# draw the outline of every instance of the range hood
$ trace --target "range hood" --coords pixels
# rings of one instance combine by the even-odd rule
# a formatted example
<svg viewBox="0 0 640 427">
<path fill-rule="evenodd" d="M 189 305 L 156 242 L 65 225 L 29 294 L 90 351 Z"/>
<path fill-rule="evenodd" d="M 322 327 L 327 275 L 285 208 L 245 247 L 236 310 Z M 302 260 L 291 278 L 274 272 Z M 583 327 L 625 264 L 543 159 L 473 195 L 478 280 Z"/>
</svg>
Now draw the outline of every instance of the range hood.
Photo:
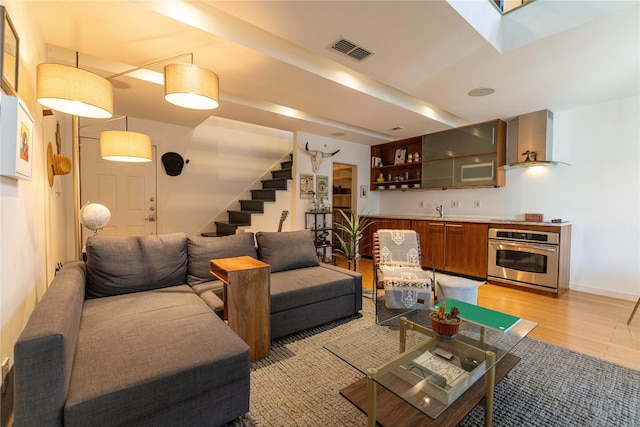
<svg viewBox="0 0 640 427">
<path fill-rule="evenodd" d="M 507 140 L 506 165 L 503 169 L 507 169 L 537 166 L 546 166 L 569 165 L 566 163 L 552 160 L 553 149 L 553 113 L 549 110 L 538 111 L 518 116 L 507 123 Z"/>
</svg>

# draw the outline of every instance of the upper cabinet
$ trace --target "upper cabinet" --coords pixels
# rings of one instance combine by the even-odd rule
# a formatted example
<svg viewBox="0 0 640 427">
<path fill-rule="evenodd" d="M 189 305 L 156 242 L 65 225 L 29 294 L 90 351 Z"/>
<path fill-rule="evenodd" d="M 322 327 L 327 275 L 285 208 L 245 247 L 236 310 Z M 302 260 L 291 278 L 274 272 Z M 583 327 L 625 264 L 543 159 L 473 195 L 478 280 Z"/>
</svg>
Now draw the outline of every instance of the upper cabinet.
<svg viewBox="0 0 640 427">
<path fill-rule="evenodd" d="M 506 157 L 506 123 L 500 119 L 488 122 L 476 124 L 435 133 L 419 137 L 393 142 L 372 147 L 372 183 L 371 188 L 380 190 L 395 189 L 434 189 L 505 186 L 505 171 L 500 167 L 505 165 Z M 403 147 L 412 157 L 400 165 L 395 162 L 395 156 L 401 156 Z M 375 167 L 378 158 L 382 159 L 383 166 Z M 385 182 L 378 182 L 381 173 Z M 393 155 L 394 162 L 387 166 L 392 158 Z M 416 147 L 421 147 L 417 154 Z"/>
<path fill-rule="evenodd" d="M 372 164 L 371 175 L 371 189 L 376 190 L 388 189 L 417 188 L 421 186 L 422 163 L 421 163 L 423 140 L 422 136 L 411 138 L 378 145 L 371 147 Z"/>
</svg>

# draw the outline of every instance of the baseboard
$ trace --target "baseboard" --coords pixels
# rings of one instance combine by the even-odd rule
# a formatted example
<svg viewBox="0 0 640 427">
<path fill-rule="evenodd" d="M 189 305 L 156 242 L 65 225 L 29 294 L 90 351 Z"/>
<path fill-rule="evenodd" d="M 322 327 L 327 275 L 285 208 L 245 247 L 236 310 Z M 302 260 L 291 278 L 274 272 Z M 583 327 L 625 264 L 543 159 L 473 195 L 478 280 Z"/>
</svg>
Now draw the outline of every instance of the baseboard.
<svg viewBox="0 0 640 427">
<path fill-rule="evenodd" d="M 571 283 L 569 288 L 572 290 L 603 296 L 613 298 L 631 301 L 635 302 L 640 295 L 629 294 L 620 292 L 617 292 L 605 289 L 591 287 L 587 286 L 579 285 Z"/>
</svg>

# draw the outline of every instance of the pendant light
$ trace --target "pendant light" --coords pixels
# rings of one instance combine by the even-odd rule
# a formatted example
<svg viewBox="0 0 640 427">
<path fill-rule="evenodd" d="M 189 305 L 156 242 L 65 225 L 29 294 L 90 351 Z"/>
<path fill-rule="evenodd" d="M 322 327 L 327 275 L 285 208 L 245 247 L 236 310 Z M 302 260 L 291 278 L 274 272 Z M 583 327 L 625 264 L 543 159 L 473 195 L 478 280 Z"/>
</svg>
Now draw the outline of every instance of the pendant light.
<svg viewBox="0 0 640 427">
<path fill-rule="evenodd" d="M 194 64 L 184 63 L 166 65 L 164 69 L 165 99 L 169 102 L 175 105 L 186 108 L 203 110 L 214 109 L 219 106 L 219 80 L 217 75 L 211 71 Z"/>
<path fill-rule="evenodd" d="M 93 118 L 108 118 L 113 116 L 113 91 L 112 84 L 106 79 L 91 72 L 65 65 L 44 63 L 37 66 L 37 74 L 36 93 L 37 101 L 42 105 L 51 109 L 77 116 Z"/>
<path fill-rule="evenodd" d="M 79 126 L 82 129 L 122 119 L 125 119 L 125 130 L 112 130 L 100 132 L 100 144 L 101 158 L 105 160 L 124 162 L 147 162 L 152 161 L 152 152 L 151 139 L 148 135 L 136 132 L 132 132 L 128 130 L 128 116 L 119 116 L 113 118 L 102 120 Z"/>
<path fill-rule="evenodd" d="M 136 132 L 115 130 L 113 131 L 102 131 L 100 134 L 100 146 L 102 159 L 106 160 L 124 162 L 150 162 L 152 159 L 151 139 L 148 135 Z"/>
</svg>

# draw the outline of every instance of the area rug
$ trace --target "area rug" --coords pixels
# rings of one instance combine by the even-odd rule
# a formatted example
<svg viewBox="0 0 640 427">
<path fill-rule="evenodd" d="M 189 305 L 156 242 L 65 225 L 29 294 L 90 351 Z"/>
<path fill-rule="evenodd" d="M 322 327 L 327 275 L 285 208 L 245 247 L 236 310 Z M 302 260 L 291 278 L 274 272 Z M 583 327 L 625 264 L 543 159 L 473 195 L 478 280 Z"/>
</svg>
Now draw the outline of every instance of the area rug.
<svg viewBox="0 0 640 427">
<path fill-rule="evenodd" d="M 640 426 L 640 371 L 635 370 L 525 337 L 512 352 L 523 359 L 496 387 L 494 402 L 494 426 Z M 363 309 L 359 315 L 325 325 L 272 342 L 270 357 L 252 364 L 250 412 L 241 418 L 229 423 L 228 427 L 271 426 L 366 426 L 366 416 L 339 394 L 339 390 L 363 377 L 360 373 L 323 348 L 324 344 L 374 323 L 374 305 L 371 300 L 365 298 Z M 459 425 L 464 427 L 484 425 L 484 406 L 478 405 Z"/>
</svg>

